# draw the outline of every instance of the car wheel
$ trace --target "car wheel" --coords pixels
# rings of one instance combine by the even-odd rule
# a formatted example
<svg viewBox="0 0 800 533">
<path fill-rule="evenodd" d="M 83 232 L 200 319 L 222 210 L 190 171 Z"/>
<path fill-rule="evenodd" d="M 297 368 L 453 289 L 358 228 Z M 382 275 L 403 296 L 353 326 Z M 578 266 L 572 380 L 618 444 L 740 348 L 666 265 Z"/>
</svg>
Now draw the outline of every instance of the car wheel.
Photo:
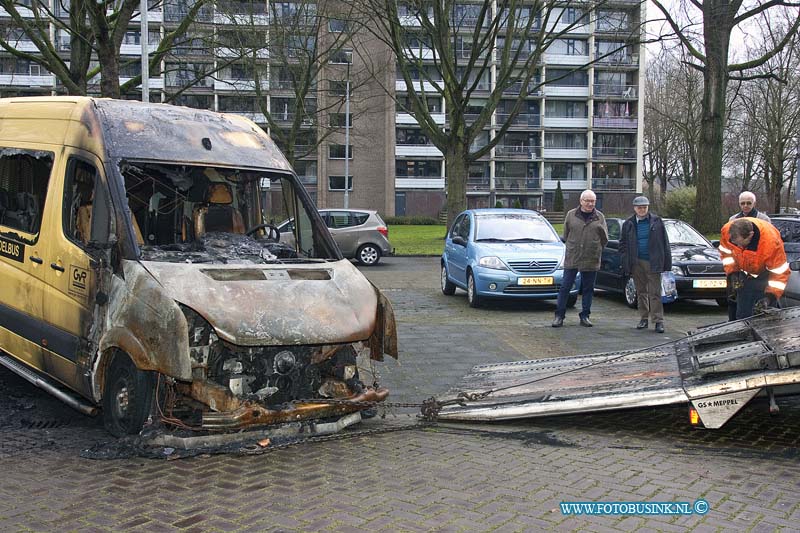
<svg viewBox="0 0 800 533">
<path fill-rule="evenodd" d="M 448 280 L 446 266 L 442 263 L 441 270 L 441 290 L 444 295 L 452 295 L 455 293 L 456 287 L 453 283 Z"/>
<path fill-rule="evenodd" d="M 359 263 L 366 266 L 376 265 L 379 261 L 381 256 L 381 250 L 373 244 L 364 244 L 358 249 L 356 257 Z"/>
<path fill-rule="evenodd" d="M 104 424 L 108 432 L 117 437 L 139 433 L 150 414 L 155 387 L 156 373 L 139 370 L 125 353 L 117 352 L 113 357 L 105 380 L 102 403 Z"/>
<path fill-rule="evenodd" d="M 631 308 L 636 309 L 637 307 L 637 294 L 634 281 L 632 278 L 628 278 L 625 284 L 624 293 L 625 300 L 627 305 Z"/>
<path fill-rule="evenodd" d="M 476 290 L 475 284 L 474 277 L 470 270 L 467 274 L 467 296 L 470 307 L 476 308 L 480 307 L 481 302 Z"/>
<path fill-rule="evenodd" d="M 729 305 L 729 300 L 726 298 L 718 298 L 717 297 L 716 302 L 720 307 L 728 307 Z"/>
<path fill-rule="evenodd" d="M 567 308 L 571 308 L 575 307 L 578 297 L 576 293 L 575 295 L 569 295 L 567 301 Z"/>
</svg>

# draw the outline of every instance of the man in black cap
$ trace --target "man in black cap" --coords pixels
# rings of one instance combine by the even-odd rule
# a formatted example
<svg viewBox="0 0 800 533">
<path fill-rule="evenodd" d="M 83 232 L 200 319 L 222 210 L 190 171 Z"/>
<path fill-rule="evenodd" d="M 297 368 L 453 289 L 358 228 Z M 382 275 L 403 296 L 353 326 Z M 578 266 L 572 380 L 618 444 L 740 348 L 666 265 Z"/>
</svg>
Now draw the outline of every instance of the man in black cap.
<svg viewBox="0 0 800 533">
<path fill-rule="evenodd" d="M 668 238 L 665 227 L 661 218 L 649 212 L 649 200 L 644 196 L 638 196 L 633 201 L 635 214 L 625 221 L 622 227 L 619 246 L 623 271 L 626 276 L 632 276 L 636 288 L 640 318 L 637 329 L 646 329 L 649 323 L 648 318 L 654 322 L 656 333 L 664 333 L 664 323 L 663 304 L 661 298 L 661 273 L 672 269 L 672 257 Z"/>
</svg>

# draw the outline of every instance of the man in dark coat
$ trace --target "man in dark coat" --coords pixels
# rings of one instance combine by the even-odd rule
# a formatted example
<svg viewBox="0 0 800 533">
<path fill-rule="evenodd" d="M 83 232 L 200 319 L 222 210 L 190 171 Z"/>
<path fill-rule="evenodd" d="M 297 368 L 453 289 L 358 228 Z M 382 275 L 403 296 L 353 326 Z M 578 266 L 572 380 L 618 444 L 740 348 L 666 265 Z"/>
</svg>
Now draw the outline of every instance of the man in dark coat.
<svg viewBox="0 0 800 533">
<path fill-rule="evenodd" d="M 654 322 L 656 333 L 664 333 L 664 322 L 663 305 L 661 297 L 661 273 L 671 271 L 672 261 L 670 246 L 665 227 L 661 218 L 649 212 L 649 200 L 643 196 L 638 196 L 633 201 L 635 214 L 625 221 L 622 227 L 619 247 L 624 275 L 633 277 L 637 294 L 640 319 L 636 329 L 646 329 L 648 325 L 648 318 Z"/>
<path fill-rule="evenodd" d="M 608 231 L 604 216 L 600 211 L 595 208 L 596 196 L 592 190 L 586 190 L 581 193 L 579 207 L 571 210 L 566 215 L 564 225 L 564 241 L 566 245 L 564 264 L 564 272 L 557 301 L 557 308 L 552 326 L 561 328 L 566 314 L 567 300 L 578 273 L 581 275 L 581 291 L 582 309 L 579 316 L 581 325 L 587 327 L 594 326 L 589 319 L 595 280 L 600 266 L 602 251 L 608 240 Z"/>
</svg>

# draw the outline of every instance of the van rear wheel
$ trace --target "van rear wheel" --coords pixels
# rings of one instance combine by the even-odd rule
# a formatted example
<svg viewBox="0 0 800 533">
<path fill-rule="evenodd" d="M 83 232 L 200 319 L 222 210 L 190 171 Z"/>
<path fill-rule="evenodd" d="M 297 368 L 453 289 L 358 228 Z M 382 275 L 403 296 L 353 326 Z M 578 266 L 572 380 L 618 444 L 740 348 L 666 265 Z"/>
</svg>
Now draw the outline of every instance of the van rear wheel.
<svg viewBox="0 0 800 533">
<path fill-rule="evenodd" d="M 139 370 L 125 353 L 117 352 L 113 357 L 105 380 L 102 403 L 104 424 L 108 432 L 117 437 L 139 433 L 150 414 L 156 381 L 156 373 Z"/>
</svg>

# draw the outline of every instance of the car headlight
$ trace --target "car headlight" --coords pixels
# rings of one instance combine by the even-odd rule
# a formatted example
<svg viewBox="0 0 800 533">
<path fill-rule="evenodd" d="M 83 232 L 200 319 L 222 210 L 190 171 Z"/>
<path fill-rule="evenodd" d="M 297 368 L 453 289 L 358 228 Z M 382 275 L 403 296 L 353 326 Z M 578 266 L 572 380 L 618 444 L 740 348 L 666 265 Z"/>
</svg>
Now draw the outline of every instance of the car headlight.
<svg viewBox="0 0 800 533">
<path fill-rule="evenodd" d="M 487 268 L 501 270 L 508 270 L 508 268 L 498 257 L 492 256 L 486 256 L 479 259 L 479 266 Z"/>
<path fill-rule="evenodd" d="M 679 276 L 683 276 L 684 274 L 683 268 L 680 266 L 676 266 L 673 266 L 671 270 L 672 273 Z"/>
</svg>

